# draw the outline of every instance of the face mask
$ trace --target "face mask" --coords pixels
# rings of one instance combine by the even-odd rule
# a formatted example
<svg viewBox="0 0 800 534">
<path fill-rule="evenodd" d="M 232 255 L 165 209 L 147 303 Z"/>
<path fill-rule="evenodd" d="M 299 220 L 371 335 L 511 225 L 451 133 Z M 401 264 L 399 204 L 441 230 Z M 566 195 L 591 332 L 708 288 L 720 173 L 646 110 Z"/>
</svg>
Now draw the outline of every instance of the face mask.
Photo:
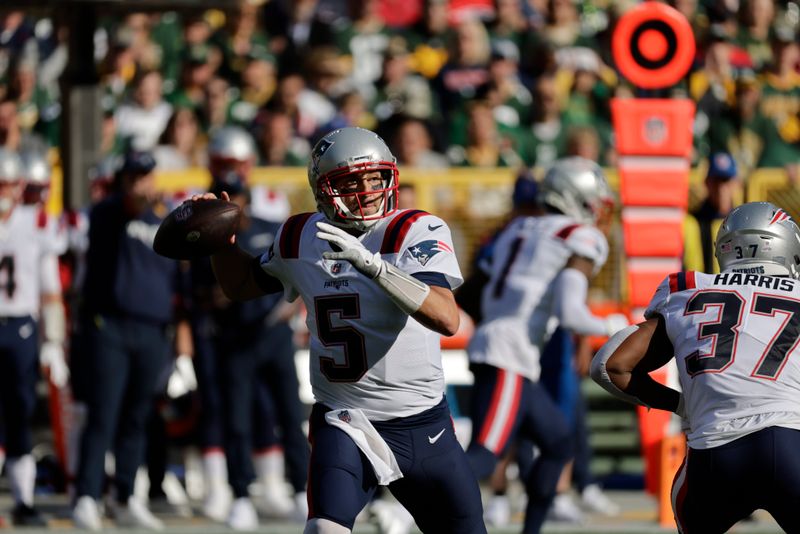
<svg viewBox="0 0 800 534">
<path fill-rule="evenodd" d="M 14 200 L 10 198 L 0 198 L 0 214 L 5 214 L 9 212 L 14 206 Z"/>
</svg>

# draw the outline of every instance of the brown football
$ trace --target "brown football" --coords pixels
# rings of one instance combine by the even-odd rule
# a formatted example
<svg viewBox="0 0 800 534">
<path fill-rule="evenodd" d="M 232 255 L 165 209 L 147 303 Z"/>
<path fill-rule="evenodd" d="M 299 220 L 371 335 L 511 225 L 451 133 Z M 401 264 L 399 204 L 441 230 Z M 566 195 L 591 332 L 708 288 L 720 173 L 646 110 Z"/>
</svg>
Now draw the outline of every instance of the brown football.
<svg viewBox="0 0 800 534">
<path fill-rule="evenodd" d="M 154 239 L 153 248 L 156 253 L 172 259 L 193 259 L 209 256 L 230 243 L 230 238 L 237 230 L 242 211 L 236 203 L 219 199 L 214 200 L 186 201 L 167 215 L 160 225 Z"/>
</svg>

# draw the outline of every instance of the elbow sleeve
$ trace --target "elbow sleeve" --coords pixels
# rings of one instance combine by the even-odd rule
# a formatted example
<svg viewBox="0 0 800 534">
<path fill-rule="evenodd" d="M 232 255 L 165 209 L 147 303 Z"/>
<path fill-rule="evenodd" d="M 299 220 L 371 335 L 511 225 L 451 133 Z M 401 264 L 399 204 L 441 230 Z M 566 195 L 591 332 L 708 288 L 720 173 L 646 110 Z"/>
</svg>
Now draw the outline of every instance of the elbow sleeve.
<svg viewBox="0 0 800 534">
<path fill-rule="evenodd" d="M 606 366 L 609 359 L 626 339 L 638 329 L 638 326 L 634 325 L 625 328 L 614 335 L 601 347 L 592 360 L 590 370 L 590 375 L 595 382 L 608 392 L 617 398 L 633 404 L 649 407 L 637 398 L 624 392 L 615 385 L 610 377 Z"/>
<path fill-rule="evenodd" d="M 608 328 L 604 320 L 592 314 L 587 305 L 588 281 L 587 277 L 577 269 L 564 268 L 555 280 L 555 311 L 561 326 L 579 335 L 608 335 Z"/>
</svg>

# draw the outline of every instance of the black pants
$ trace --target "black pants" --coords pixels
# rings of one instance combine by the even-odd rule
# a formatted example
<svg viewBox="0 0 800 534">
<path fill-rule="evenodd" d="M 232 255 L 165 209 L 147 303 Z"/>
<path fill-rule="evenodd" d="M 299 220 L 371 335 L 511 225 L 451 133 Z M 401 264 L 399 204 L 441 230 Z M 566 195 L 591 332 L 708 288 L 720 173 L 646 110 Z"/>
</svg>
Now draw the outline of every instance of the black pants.
<svg viewBox="0 0 800 534">
<path fill-rule="evenodd" d="M 264 435 L 273 429 L 260 428 L 254 431 L 253 407 L 257 398 L 256 388 L 261 384 L 266 385 L 274 406 L 274 418 L 255 423 L 261 425 L 273 425 L 276 421 L 280 429 L 287 467 L 287 476 L 295 491 L 304 491 L 307 482 L 309 447 L 302 429 L 304 414 L 298 393 L 299 389 L 294 359 L 295 348 L 293 344 L 291 328 L 283 322 L 271 327 L 261 325 L 220 331 L 214 340 L 222 401 L 226 454 L 230 484 L 236 497 L 248 496 L 247 486 L 255 479 L 252 458 L 254 446 L 264 446 Z M 253 439 L 259 434 L 258 444 Z"/>
<path fill-rule="evenodd" d="M 4 445 L 8 458 L 15 458 L 29 453 L 32 447 L 31 422 L 36 402 L 36 383 L 39 376 L 37 350 L 38 337 L 36 324 L 31 317 L 0 318 L 0 408 L 4 425 L 0 433 L 0 445 Z"/>
<path fill-rule="evenodd" d="M 104 475 L 104 460 L 106 452 L 113 447 L 116 468 L 115 481 L 118 502 L 125 503 L 132 494 L 136 472 L 144 460 L 146 425 L 156 391 L 158 378 L 166 363 L 169 351 L 168 337 L 163 326 L 126 318 L 93 315 L 85 326 L 86 368 L 82 370 L 87 378 L 85 397 L 87 404 L 87 424 L 82 435 L 77 481 L 77 495 L 87 495 L 97 499 L 101 498 Z"/>
</svg>

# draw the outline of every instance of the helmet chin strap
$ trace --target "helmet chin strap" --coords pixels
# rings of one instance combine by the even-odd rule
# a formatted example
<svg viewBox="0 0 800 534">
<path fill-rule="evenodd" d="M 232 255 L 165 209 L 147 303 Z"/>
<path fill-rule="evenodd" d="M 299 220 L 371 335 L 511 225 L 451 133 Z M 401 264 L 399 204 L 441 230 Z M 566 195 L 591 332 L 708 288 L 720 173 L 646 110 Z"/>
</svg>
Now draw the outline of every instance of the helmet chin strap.
<svg viewBox="0 0 800 534">
<path fill-rule="evenodd" d="M 365 231 L 377 223 L 381 217 L 377 217 L 373 219 L 366 219 L 362 216 L 354 214 L 345 204 L 340 198 L 334 198 L 333 202 L 337 210 L 344 215 L 344 220 L 339 220 L 331 221 L 334 225 L 345 228 L 350 228 Z M 385 213 L 385 194 L 376 213 Z"/>
</svg>

